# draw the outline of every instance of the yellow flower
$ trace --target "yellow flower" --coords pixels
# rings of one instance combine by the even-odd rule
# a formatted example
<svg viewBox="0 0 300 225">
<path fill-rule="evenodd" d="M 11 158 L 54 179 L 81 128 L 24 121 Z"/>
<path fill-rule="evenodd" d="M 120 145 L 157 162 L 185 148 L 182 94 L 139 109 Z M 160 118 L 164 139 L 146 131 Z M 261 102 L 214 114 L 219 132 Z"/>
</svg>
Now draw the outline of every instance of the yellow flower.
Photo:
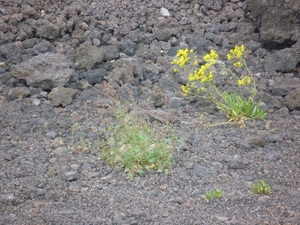
<svg viewBox="0 0 300 225">
<path fill-rule="evenodd" d="M 216 60 L 218 60 L 219 59 L 219 55 L 218 54 L 215 50 L 211 50 L 210 53 L 211 57 Z"/>
<path fill-rule="evenodd" d="M 197 89 L 198 92 L 202 92 L 206 90 L 204 87 L 201 87 Z"/>
<path fill-rule="evenodd" d="M 244 64 L 240 61 L 233 63 L 233 66 L 236 67 L 242 67 L 243 65 Z"/>
<path fill-rule="evenodd" d="M 183 95 L 186 96 L 188 95 L 189 91 L 189 89 L 184 85 L 182 85 L 181 88 L 183 92 Z"/>
<path fill-rule="evenodd" d="M 188 83 L 187 85 L 182 85 L 181 88 L 185 97 L 186 96 L 191 92 L 191 90 L 195 88 L 195 84 L 191 83 L 193 84 Z"/>
<path fill-rule="evenodd" d="M 228 60 L 232 60 L 236 59 L 238 60 L 243 58 L 243 53 L 245 52 L 246 48 L 244 45 L 238 46 L 237 45 L 233 48 L 235 49 L 230 49 L 230 52 L 231 53 L 227 54 L 227 58 Z"/>
<path fill-rule="evenodd" d="M 156 168 L 156 166 L 153 162 L 150 166 L 151 170 L 152 169 Z"/>
<path fill-rule="evenodd" d="M 177 64 L 177 60 L 175 59 L 170 63 L 173 64 Z"/>
<path fill-rule="evenodd" d="M 190 53 L 194 52 L 192 51 L 187 48 L 183 50 L 181 49 L 179 49 L 176 55 L 177 58 L 180 58 L 178 59 L 174 59 L 172 62 L 172 64 L 175 64 L 179 66 L 180 67 L 184 67 L 189 61 L 190 60 L 189 53 Z"/>
<path fill-rule="evenodd" d="M 177 67 L 176 69 L 175 67 L 173 70 L 174 73 L 177 73 L 178 71 Z"/>
<path fill-rule="evenodd" d="M 215 61 L 219 59 L 219 55 L 218 54 L 215 50 L 211 50 L 209 54 L 206 54 L 203 58 L 203 60 L 209 64 L 214 64 L 217 62 Z"/>
<path fill-rule="evenodd" d="M 237 82 L 239 86 L 245 86 L 251 83 L 252 82 L 252 78 L 250 76 L 246 76 L 243 78 L 238 80 Z"/>
</svg>

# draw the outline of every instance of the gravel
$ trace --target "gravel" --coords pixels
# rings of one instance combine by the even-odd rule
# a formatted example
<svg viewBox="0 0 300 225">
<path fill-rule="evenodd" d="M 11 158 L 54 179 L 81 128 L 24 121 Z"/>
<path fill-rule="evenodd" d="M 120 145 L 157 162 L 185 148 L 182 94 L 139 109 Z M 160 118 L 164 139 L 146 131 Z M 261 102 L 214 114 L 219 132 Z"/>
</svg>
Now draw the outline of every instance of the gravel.
<svg viewBox="0 0 300 225">
<path fill-rule="evenodd" d="M 268 53 L 258 42 L 251 23 L 245 17 L 247 1 L 225 1 L 221 0 L 207 1 L 184 0 L 166 1 L 119 0 L 107 1 L 41 1 L 13 2 L 0 0 L 1 30 L 0 50 L 6 66 L 0 68 L 0 94 L 7 97 L 0 98 L 0 224 L 10 225 L 41 224 L 120 224 L 124 225 L 161 224 L 183 225 L 194 224 L 276 224 L 294 225 L 300 224 L 300 141 L 299 110 L 290 110 L 283 105 L 282 99 L 286 93 L 278 90 L 276 96 L 272 95 L 272 89 L 278 89 L 276 82 L 281 84 L 282 90 L 286 90 L 281 82 L 286 74 L 263 71 L 263 57 Z M 226 121 L 226 117 L 207 102 L 195 99 L 185 99 L 177 92 L 185 78 L 181 77 L 175 78 L 170 77 L 170 60 L 179 47 L 192 46 L 200 54 L 212 48 L 218 48 L 221 52 L 233 45 L 244 41 L 249 47 L 249 63 L 257 74 L 259 93 L 268 111 L 267 118 L 263 121 L 249 120 L 243 128 L 231 124 L 206 127 L 202 124 Z M 102 138 L 103 121 L 102 114 L 107 102 L 99 90 L 103 90 L 102 80 L 109 80 L 114 88 L 120 85 L 114 81 L 114 71 L 124 71 L 121 78 L 128 81 L 122 86 L 123 90 L 133 90 L 141 108 L 150 114 L 153 119 L 162 123 L 173 122 L 180 141 L 178 150 L 174 150 L 171 174 L 161 174 L 153 171 L 126 181 L 126 173 L 120 168 L 115 168 L 99 159 L 100 149 L 98 145 Z M 48 98 L 49 90 L 43 90 L 42 86 L 32 87 L 9 75 L 10 68 L 45 52 L 65 54 L 74 72 L 66 86 L 78 90 L 77 96 L 65 107 L 54 107 Z M 83 43 L 88 44 L 87 50 L 102 46 L 101 61 L 105 54 L 103 49 L 108 49 L 105 61 L 99 65 L 85 60 L 76 66 L 76 49 Z M 267 197 L 249 193 L 249 184 L 264 180 L 271 186 L 272 194 Z M 220 188 L 224 193 L 224 197 L 207 201 L 201 197 L 206 191 Z M 91 85 L 76 87 L 82 78 L 88 80 Z M 22 41 L 22 48 L 9 43 Z M 174 111 L 175 119 L 169 117 Z M 146 103 L 151 105 L 149 110 Z"/>
</svg>

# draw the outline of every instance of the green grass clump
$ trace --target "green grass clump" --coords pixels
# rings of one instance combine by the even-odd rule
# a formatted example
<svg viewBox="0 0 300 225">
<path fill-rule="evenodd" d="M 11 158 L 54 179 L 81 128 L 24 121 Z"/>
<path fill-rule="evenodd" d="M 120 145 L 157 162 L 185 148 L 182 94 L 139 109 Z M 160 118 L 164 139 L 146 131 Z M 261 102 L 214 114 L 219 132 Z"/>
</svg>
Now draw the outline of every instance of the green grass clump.
<svg viewBox="0 0 300 225">
<path fill-rule="evenodd" d="M 256 184 L 250 186 L 250 188 L 249 192 L 252 193 L 263 195 L 268 195 L 272 193 L 270 186 L 263 180 L 258 181 Z"/>
<path fill-rule="evenodd" d="M 203 199 L 207 200 L 216 198 L 218 199 L 223 197 L 224 195 L 224 194 L 218 187 L 217 189 L 208 191 L 206 191 L 205 195 L 202 195 Z"/>
<path fill-rule="evenodd" d="M 252 101 L 252 99 L 246 99 L 245 97 L 238 95 L 235 93 L 230 93 L 224 92 L 222 97 L 223 101 L 216 105 L 218 106 L 216 107 L 223 111 L 226 112 L 228 118 L 230 118 L 230 122 L 237 122 L 246 120 L 248 118 L 263 120 L 265 119 L 266 115 L 267 115 L 265 111 Z"/>
<path fill-rule="evenodd" d="M 100 158 L 106 161 L 113 166 L 123 167 L 127 173 L 127 178 L 131 178 L 135 175 L 143 175 L 146 171 L 155 170 L 158 172 L 169 173 L 171 168 L 173 153 L 177 140 L 172 124 L 160 124 L 156 122 L 151 122 L 147 119 L 148 117 L 134 102 L 124 101 L 118 101 L 114 95 L 113 100 L 114 104 L 110 108 L 111 113 L 113 116 L 113 122 L 106 123 L 107 127 L 105 130 L 105 140 L 100 141 L 100 147 L 102 151 L 100 154 Z"/>
</svg>

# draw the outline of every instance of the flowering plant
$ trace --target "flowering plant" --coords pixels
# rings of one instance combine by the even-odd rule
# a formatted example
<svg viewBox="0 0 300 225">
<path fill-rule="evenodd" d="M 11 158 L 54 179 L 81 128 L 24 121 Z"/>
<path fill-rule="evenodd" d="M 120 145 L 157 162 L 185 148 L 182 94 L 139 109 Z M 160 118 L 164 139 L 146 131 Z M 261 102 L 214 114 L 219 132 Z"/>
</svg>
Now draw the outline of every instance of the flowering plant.
<svg viewBox="0 0 300 225">
<path fill-rule="evenodd" d="M 246 49 L 244 45 L 236 46 L 232 49 L 231 48 L 227 56 L 227 61 L 235 68 L 244 69 L 240 76 L 237 76 L 232 70 L 227 67 L 225 62 L 219 59 L 219 54 L 214 50 L 212 50 L 202 58 L 204 62 L 201 66 L 197 55 L 195 55 L 193 50 L 187 48 L 178 50 L 176 57 L 171 63 L 176 66 L 173 71 L 176 73 L 180 70 L 189 71 L 188 82 L 182 86 L 183 95 L 186 96 L 198 93 L 202 93 L 210 98 L 210 100 L 216 104 L 217 108 L 225 112 L 229 120 L 228 122 L 236 122 L 241 123 L 250 118 L 263 120 L 267 113 L 255 103 L 254 99 L 257 92 L 255 82 L 243 56 Z M 230 92 L 220 90 L 216 85 L 214 81 L 217 68 L 221 69 L 221 74 L 233 76 L 236 81 L 237 86 L 239 90 L 239 95 L 235 92 L 228 93 Z"/>
</svg>

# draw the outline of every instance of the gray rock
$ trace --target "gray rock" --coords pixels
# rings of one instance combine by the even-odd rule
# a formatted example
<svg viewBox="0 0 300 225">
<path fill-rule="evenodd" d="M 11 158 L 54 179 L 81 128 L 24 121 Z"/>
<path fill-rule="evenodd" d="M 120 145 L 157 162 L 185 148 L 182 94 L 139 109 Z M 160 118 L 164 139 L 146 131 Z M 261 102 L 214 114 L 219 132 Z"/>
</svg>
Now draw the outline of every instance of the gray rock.
<svg viewBox="0 0 300 225">
<path fill-rule="evenodd" d="M 168 41 L 170 38 L 171 40 L 172 35 L 176 35 L 179 33 L 180 33 L 181 28 L 180 25 L 176 19 L 169 17 L 166 18 L 156 23 L 153 29 L 154 33 L 155 33 L 156 37 L 159 41 Z"/>
<path fill-rule="evenodd" d="M 45 90 L 50 90 L 55 87 L 64 86 L 69 80 L 73 72 L 69 67 L 68 60 L 67 62 L 67 57 L 61 54 L 57 53 L 46 53 L 34 57 L 27 62 L 24 62 L 12 67 L 11 75 L 19 79 L 26 80 L 26 83 L 35 87 L 39 87 Z"/>
<path fill-rule="evenodd" d="M 2 103 L 6 101 L 6 97 L 1 95 L 0 96 L 0 103 Z"/>
<path fill-rule="evenodd" d="M 114 81 L 120 84 L 126 84 L 124 83 L 134 84 L 134 78 L 133 69 L 130 65 L 126 67 L 117 68 L 113 69 L 113 71 L 109 73 L 109 77 L 111 77 L 113 81 Z"/>
<path fill-rule="evenodd" d="M 282 117 L 290 115 L 289 114 L 289 109 L 287 107 L 283 106 L 283 107 L 279 109 L 276 111 L 275 110 L 275 114 L 281 114 Z"/>
<path fill-rule="evenodd" d="M 102 48 L 106 50 L 106 58 L 108 61 L 115 60 L 120 58 L 120 53 L 118 47 L 113 45 L 110 45 L 106 46 L 102 46 L 104 47 Z"/>
<path fill-rule="evenodd" d="M 129 57 L 127 58 L 123 58 L 118 60 L 113 63 L 113 71 L 111 71 L 108 75 L 109 78 L 118 83 L 125 84 L 125 83 L 134 84 L 134 79 L 135 75 L 142 78 L 142 71 L 143 73 L 142 66 L 139 64 L 141 63 L 137 58 Z"/>
<path fill-rule="evenodd" d="M 16 199 L 14 195 L 12 194 L 1 194 L 0 197 L 0 203 L 4 203 L 5 204 L 14 202 Z"/>
<path fill-rule="evenodd" d="M 153 102 L 155 107 L 160 107 L 164 105 L 165 97 L 161 92 L 154 91 L 152 92 L 152 96 Z"/>
<path fill-rule="evenodd" d="M 13 159 L 13 155 L 9 153 L 3 153 L 3 158 L 8 161 L 11 161 Z"/>
<path fill-rule="evenodd" d="M 283 102 L 286 107 L 290 110 L 299 110 L 300 108 L 300 88 L 298 88 L 292 91 L 285 97 Z"/>
<path fill-rule="evenodd" d="M 300 10 L 300 0 L 281 1 L 283 0 L 270 0 L 266 1 L 256 0 L 249 0 L 249 8 L 251 12 L 251 16 L 257 27 L 260 31 L 260 37 L 262 42 L 269 47 L 289 45 L 297 40 L 300 30 L 300 18 L 298 14 Z"/>
<path fill-rule="evenodd" d="M 107 74 L 106 70 L 99 68 L 100 69 L 93 70 L 89 70 L 81 74 L 81 77 L 88 81 L 91 85 L 98 84 L 96 83 L 101 83 L 103 79 L 103 77 L 107 75 Z"/>
<path fill-rule="evenodd" d="M 55 139 L 57 137 L 57 133 L 54 131 L 50 131 L 46 133 L 46 137 L 50 138 L 51 139 Z"/>
<path fill-rule="evenodd" d="M 16 36 L 16 35 L 11 32 L 5 32 L 7 33 L 0 32 L 0 44 L 10 43 L 14 41 Z"/>
<path fill-rule="evenodd" d="M 255 56 L 262 58 L 267 54 L 267 50 L 262 48 L 259 48 L 255 50 L 254 53 Z"/>
<path fill-rule="evenodd" d="M 53 102 L 51 102 L 53 106 L 57 106 L 62 105 L 64 108 L 67 104 L 68 106 L 72 101 L 77 92 L 77 90 L 70 88 L 59 87 L 55 88 L 49 93 L 48 98 Z"/>
<path fill-rule="evenodd" d="M 41 103 L 40 99 L 33 99 L 32 101 L 32 105 L 37 106 L 39 106 Z"/>
<path fill-rule="evenodd" d="M 12 224 L 12 216 L 0 216 L 0 225 L 5 225 Z"/>
<path fill-rule="evenodd" d="M 187 169 L 192 169 L 194 165 L 194 163 L 192 162 L 184 162 L 184 167 Z"/>
<path fill-rule="evenodd" d="M 256 98 L 255 98 L 257 102 L 261 101 L 261 103 L 266 103 L 266 108 L 271 109 L 278 109 L 282 107 L 282 103 L 274 96 L 266 92 L 259 92 L 256 96 Z M 262 108 L 266 110 L 264 106 Z M 275 94 L 274 92 L 271 93 Z M 276 88 L 275 86 L 274 88 Z"/>
<path fill-rule="evenodd" d="M 255 147 L 264 147 L 265 145 L 265 141 L 264 137 L 258 136 L 251 136 L 253 137 L 249 137 L 245 138 L 245 141 L 249 143 L 250 146 L 254 148 Z"/>
<path fill-rule="evenodd" d="M 137 56 L 144 59 L 149 59 L 153 61 L 156 61 L 157 59 L 161 54 L 161 47 L 158 41 L 156 40 L 155 40 L 149 45 L 139 45 L 136 51 L 136 56 Z"/>
<path fill-rule="evenodd" d="M 250 35 L 254 33 L 256 28 L 254 24 L 253 26 L 253 23 L 240 23 L 238 27 L 238 31 L 243 34 L 246 35 Z"/>
<path fill-rule="evenodd" d="M 64 174 L 66 182 L 67 181 L 76 181 L 79 177 L 79 176 L 77 171 L 69 171 Z"/>
<path fill-rule="evenodd" d="M 228 168 L 231 169 L 243 169 L 250 163 L 244 162 L 240 159 L 236 158 L 238 159 L 234 159 L 230 161 L 229 160 Z"/>
<path fill-rule="evenodd" d="M 196 165 L 195 165 L 193 169 L 193 177 L 200 179 L 202 179 L 206 177 L 211 177 L 217 175 L 217 171 L 212 167 L 207 167 Z"/>
<path fill-rule="evenodd" d="M 23 14 L 21 13 L 15 13 L 11 15 L 9 20 L 8 23 L 9 25 L 16 26 L 23 18 Z"/>
<path fill-rule="evenodd" d="M 192 48 L 196 47 L 196 50 L 198 54 L 204 53 L 207 54 L 207 53 L 211 48 L 216 46 L 213 42 L 204 38 L 200 38 L 194 35 L 190 35 L 192 36 L 187 37 L 187 43 L 188 43 L 190 48 Z"/>
<path fill-rule="evenodd" d="M 121 41 L 120 41 L 118 45 L 121 51 L 127 55 L 129 56 L 133 56 L 137 47 L 137 44 L 130 39 L 125 39 Z"/>
<path fill-rule="evenodd" d="M 30 90 L 29 92 L 28 88 L 24 87 L 14 87 L 16 88 L 11 88 L 9 92 L 8 93 L 7 99 L 9 100 L 22 99 L 27 97 L 30 96 Z"/>
<path fill-rule="evenodd" d="M 204 0 L 203 3 L 203 5 L 207 7 L 208 9 L 212 9 L 217 11 L 221 9 L 221 8 L 225 6 L 225 4 L 226 0 Z"/>
<path fill-rule="evenodd" d="M 59 27 L 54 24 L 53 24 L 47 20 L 43 19 L 39 19 L 33 23 L 33 26 L 36 30 L 36 34 L 37 36 L 52 40 L 53 39 L 57 38 L 59 35 Z"/>
<path fill-rule="evenodd" d="M 173 77 L 171 76 L 166 75 L 162 76 L 159 80 L 158 85 L 165 93 L 167 91 L 176 92 L 174 91 L 179 90 L 181 93 L 181 89 L 178 83 L 176 82 L 175 81 Z"/>
<path fill-rule="evenodd" d="M 144 79 L 149 80 L 153 83 L 157 82 L 159 78 L 159 72 L 160 74 L 159 67 L 156 65 L 158 64 L 144 64 L 144 70 L 143 77 Z"/>
<path fill-rule="evenodd" d="M 183 98 L 175 97 L 171 97 L 170 99 L 170 103 L 172 108 L 179 108 L 183 106 L 187 105 L 187 100 L 186 102 Z"/>
<path fill-rule="evenodd" d="M 217 220 L 221 222 L 225 222 L 229 220 L 229 218 L 228 217 L 220 216 L 219 216 L 215 218 L 217 219 Z"/>
<path fill-rule="evenodd" d="M 115 214 L 113 218 L 113 224 L 124 224 L 124 220 L 126 219 L 126 215 L 123 213 L 119 213 L 121 214 Z"/>
<path fill-rule="evenodd" d="M 24 40 L 22 43 L 24 49 L 28 49 L 33 47 L 34 45 L 38 43 L 38 39 L 36 38 L 31 38 Z"/>
<path fill-rule="evenodd" d="M 15 64 L 20 63 L 22 59 L 21 54 L 23 50 L 23 46 L 22 46 L 21 42 L 18 43 L 14 42 L 16 43 L 12 43 L 5 45 L 1 46 L 0 49 L 0 62 L 4 62 L 7 64 L 11 63 Z M 1 35 L 0 37 L 1 39 Z"/>
<path fill-rule="evenodd" d="M 147 192 L 147 194 L 149 197 L 153 197 L 152 198 L 157 196 L 158 194 L 158 190 L 155 188 Z"/>
<path fill-rule="evenodd" d="M 76 64 L 76 68 L 80 70 L 86 70 L 93 69 L 96 65 L 101 63 L 106 57 L 106 53 L 105 49 L 96 47 L 89 43 L 83 43 L 85 44 L 81 44 L 76 50 L 76 58 L 75 56 Z"/>
<path fill-rule="evenodd" d="M 296 89 L 300 88 L 300 79 L 295 77 L 291 78 L 286 78 L 276 81 L 270 88 L 273 95 L 278 96 L 284 97 L 286 96 L 292 91 Z M 268 102 L 266 101 L 262 99 L 264 102 Z"/>
<path fill-rule="evenodd" d="M 77 82 L 76 85 L 77 89 L 81 90 L 85 90 L 92 87 L 92 86 L 88 81 L 84 80 L 81 80 Z"/>
<path fill-rule="evenodd" d="M 272 197 L 268 196 L 264 195 L 266 196 L 262 196 L 258 198 L 258 201 L 261 202 L 265 202 L 271 200 L 271 198 Z"/>
<path fill-rule="evenodd" d="M 169 13 L 168 9 L 167 9 L 163 7 L 160 9 L 160 14 L 165 17 L 170 17 L 170 13 Z"/>
<path fill-rule="evenodd" d="M 24 16 L 24 17 L 29 16 L 34 16 L 36 14 L 36 10 L 32 7 L 28 5 L 25 5 L 22 11 L 22 12 Z"/>
<path fill-rule="evenodd" d="M 138 96 L 138 91 L 137 87 L 134 86 L 128 83 L 126 83 L 121 86 L 121 93 L 120 93 L 122 97 L 123 97 L 129 101 L 132 101 L 133 99 L 137 100 Z"/>
<path fill-rule="evenodd" d="M 266 72 L 270 72 L 274 71 L 281 72 L 289 72 L 293 70 L 297 65 L 300 61 L 300 59 L 297 53 L 294 49 L 289 48 L 285 48 L 285 49 L 277 51 L 276 52 L 271 54 L 265 58 L 264 64 L 264 68 Z"/>
<path fill-rule="evenodd" d="M 139 32 L 137 36 L 138 40 L 136 41 L 139 41 L 145 44 L 149 44 L 156 38 L 155 34 L 142 32 Z M 131 39 L 134 41 L 135 41 L 132 37 Z"/>
<path fill-rule="evenodd" d="M 169 123 L 173 123 L 178 121 L 178 118 L 175 118 L 173 113 L 168 111 L 164 111 L 160 109 L 156 109 L 158 110 L 150 110 L 147 112 L 150 117 L 150 120 L 155 120 L 160 122 L 164 124 Z"/>
<path fill-rule="evenodd" d="M 102 45 L 101 44 L 101 41 L 99 39 L 95 38 L 94 37 L 92 41 L 93 45 L 98 46 Z"/>
<path fill-rule="evenodd" d="M 240 139 L 236 141 L 235 144 L 237 148 L 242 149 L 251 149 L 251 148 L 250 144 L 246 141 L 242 139 Z"/>
<path fill-rule="evenodd" d="M 67 153 L 70 152 L 70 149 L 66 148 L 68 147 L 63 146 L 61 147 L 59 147 L 53 150 L 53 153 L 57 155 L 62 155 Z"/>
<path fill-rule="evenodd" d="M 49 52 L 54 52 L 55 48 L 53 44 L 46 40 L 43 40 L 43 41 L 33 46 L 33 50 L 34 54 L 39 55 L 37 54 Z"/>
</svg>

